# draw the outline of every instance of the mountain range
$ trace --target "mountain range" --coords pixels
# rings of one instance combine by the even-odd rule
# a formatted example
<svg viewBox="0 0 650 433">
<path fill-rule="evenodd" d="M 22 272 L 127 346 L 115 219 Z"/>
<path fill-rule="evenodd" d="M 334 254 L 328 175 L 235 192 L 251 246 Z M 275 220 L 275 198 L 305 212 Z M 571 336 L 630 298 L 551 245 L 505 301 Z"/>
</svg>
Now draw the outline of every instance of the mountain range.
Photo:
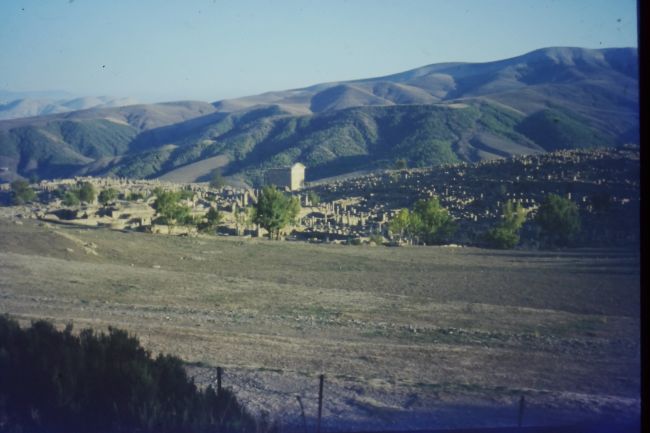
<svg viewBox="0 0 650 433">
<path fill-rule="evenodd" d="M 639 142 L 638 54 L 635 48 L 592 49 L 557 47 L 540 49 L 514 58 L 484 63 L 450 63 L 434 64 L 383 77 L 323 84 L 210 103 L 190 101 L 116 107 L 100 107 L 42 116 L 0 121 L 0 179 L 9 180 L 15 176 L 47 178 L 87 174 L 155 178 L 186 182 L 206 180 L 217 167 L 228 177 L 259 185 L 264 169 L 301 162 L 307 166 L 307 178 L 311 180 L 358 171 L 392 167 L 400 159 L 413 168 L 462 161 L 472 161 L 580 147 L 613 146 Z"/>
</svg>

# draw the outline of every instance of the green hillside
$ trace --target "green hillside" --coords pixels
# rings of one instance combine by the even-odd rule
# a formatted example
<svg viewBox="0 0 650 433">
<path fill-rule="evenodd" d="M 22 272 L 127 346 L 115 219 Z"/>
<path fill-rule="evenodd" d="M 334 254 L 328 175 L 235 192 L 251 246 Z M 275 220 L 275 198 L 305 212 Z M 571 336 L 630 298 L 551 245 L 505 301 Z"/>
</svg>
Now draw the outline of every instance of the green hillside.
<svg viewBox="0 0 650 433">
<path fill-rule="evenodd" d="M 21 126 L 8 130 L 0 130 L 0 156 L 6 157 L 15 162 L 19 173 L 25 176 L 36 175 L 40 177 L 48 177 L 67 176 L 76 169 L 100 157 L 120 155 L 125 152 L 129 144 L 137 134 L 135 128 L 101 119 L 90 119 L 79 121 L 66 120 L 49 122 L 42 125 L 33 125 Z"/>
<path fill-rule="evenodd" d="M 506 140 L 528 144 L 528 140 L 512 129 L 522 117 L 484 102 L 479 102 L 460 108 L 452 108 L 447 105 L 418 105 L 353 108 L 309 116 L 291 116 L 275 107 L 249 112 L 244 115 L 232 115 L 208 127 L 179 143 L 176 148 L 143 153 L 126 159 L 109 171 L 114 175 L 146 177 L 158 172 L 166 172 L 189 163 L 217 155 L 227 155 L 232 161 L 226 170 L 226 175 L 241 174 L 254 182 L 260 182 L 265 168 L 287 165 L 299 161 L 309 166 L 309 177 L 316 178 L 334 175 L 353 170 L 392 166 L 397 159 L 405 159 L 410 166 L 419 167 L 455 162 L 460 160 L 454 149 L 458 142 L 466 139 L 467 131 L 487 131 Z"/>
<path fill-rule="evenodd" d="M 52 132 L 59 135 L 63 141 L 67 143 L 74 149 L 85 156 L 93 158 L 98 158 L 106 156 L 115 156 L 123 154 L 128 148 L 130 142 L 134 139 L 137 134 L 137 130 L 131 126 L 119 124 L 103 119 L 92 119 L 84 121 L 65 121 L 58 123 L 54 123 L 50 125 Z"/>
<path fill-rule="evenodd" d="M 574 113 L 557 108 L 540 111 L 529 116 L 516 126 L 517 131 L 534 141 L 548 151 L 563 149 L 605 146 L 611 146 L 616 144 L 616 138 L 594 128 L 590 126 L 588 121 Z"/>
</svg>

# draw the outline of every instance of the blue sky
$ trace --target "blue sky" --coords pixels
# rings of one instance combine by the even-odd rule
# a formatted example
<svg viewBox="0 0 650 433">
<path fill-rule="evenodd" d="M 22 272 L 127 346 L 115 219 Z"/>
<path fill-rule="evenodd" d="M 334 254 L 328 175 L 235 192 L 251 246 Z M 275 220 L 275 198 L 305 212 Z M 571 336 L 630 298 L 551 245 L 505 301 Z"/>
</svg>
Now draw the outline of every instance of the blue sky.
<svg viewBox="0 0 650 433">
<path fill-rule="evenodd" d="M 146 102 L 186 99 L 210 101 L 270 91 L 301 87 L 322 82 L 381 76 L 433 63 L 452 61 L 482 62 L 516 56 L 538 48 L 552 46 L 575 46 L 591 48 L 637 46 L 636 0 L 320 0 L 0 0 L 0 91 L 61 90 L 78 95 L 131 96 Z"/>
</svg>

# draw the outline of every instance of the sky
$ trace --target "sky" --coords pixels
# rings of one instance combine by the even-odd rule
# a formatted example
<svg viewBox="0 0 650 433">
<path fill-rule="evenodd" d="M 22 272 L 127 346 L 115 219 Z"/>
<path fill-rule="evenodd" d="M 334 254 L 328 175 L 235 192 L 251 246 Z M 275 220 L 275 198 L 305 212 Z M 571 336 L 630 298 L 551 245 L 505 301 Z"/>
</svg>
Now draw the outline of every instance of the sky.
<svg viewBox="0 0 650 433">
<path fill-rule="evenodd" d="M 319 83 L 382 76 L 434 63 L 454 61 L 481 62 L 513 57 L 540 48 L 552 46 L 571 46 L 594 48 L 637 46 L 636 0 L 208 0 L 0 0 L 0 91 L 64 91 L 76 96 L 99 96 L 132 97 L 144 103 L 188 99 L 210 101 L 301 87 Z"/>
</svg>

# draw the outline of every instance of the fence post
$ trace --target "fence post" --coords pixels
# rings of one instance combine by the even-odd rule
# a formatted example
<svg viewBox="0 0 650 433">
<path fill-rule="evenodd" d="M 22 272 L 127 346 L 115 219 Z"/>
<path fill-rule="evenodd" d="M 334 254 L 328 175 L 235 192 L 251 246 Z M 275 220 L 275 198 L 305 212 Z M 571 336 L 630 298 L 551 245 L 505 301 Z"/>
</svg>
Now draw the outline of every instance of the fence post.
<svg viewBox="0 0 650 433">
<path fill-rule="evenodd" d="M 324 374 L 319 375 L 319 391 L 318 412 L 318 416 L 317 433 L 321 433 L 321 426 L 322 408 L 323 396 Z"/>
<path fill-rule="evenodd" d="M 523 422 L 523 418 L 525 406 L 525 397 L 522 395 L 519 402 L 518 422 L 518 427 L 522 427 Z"/>
<path fill-rule="evenodd" d="M 221 394 L 222 384 L 222 371 L 223 371 L 222 367 L 217 367 L 217 395 L 219 395 Z"/>
</svg>

